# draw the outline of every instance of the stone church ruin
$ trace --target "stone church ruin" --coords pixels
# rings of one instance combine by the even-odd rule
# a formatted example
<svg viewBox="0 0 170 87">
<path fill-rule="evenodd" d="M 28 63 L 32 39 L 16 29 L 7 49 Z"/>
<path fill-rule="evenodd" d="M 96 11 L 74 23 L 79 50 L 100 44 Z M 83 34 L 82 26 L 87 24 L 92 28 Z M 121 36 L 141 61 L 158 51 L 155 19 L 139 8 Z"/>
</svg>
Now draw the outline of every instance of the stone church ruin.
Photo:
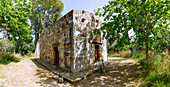
<svg viewBox="0 0 170 87">
<path fill-rule="evenodd" d="M 107 57 L 106 40 L 102 38 L 102 34 L 103 33 L 99 34 L 90 33 L 91 31 L 99 29 L 101 26 L 101 22 L 99 18 L 100 17 L 95 16 L 95 14 L 85 11 L 77 10 L 72 10 L 57 21 L 55 24 L 51 25 L 51 27 L 41 34 L 40 39 L 40 61 L 49 66 L 46 66 L 52 69 L 50 70 L 53 70 L 58 74 L 63 77 L 72 81 L 76 80 L 75 79 L 83 77 L 86 74 L 93 71 L 98 69 L 99 63 L 102 60 L 107 61 Z M 78 74 L 83 74 L 78 76 Z"/>
</svg>

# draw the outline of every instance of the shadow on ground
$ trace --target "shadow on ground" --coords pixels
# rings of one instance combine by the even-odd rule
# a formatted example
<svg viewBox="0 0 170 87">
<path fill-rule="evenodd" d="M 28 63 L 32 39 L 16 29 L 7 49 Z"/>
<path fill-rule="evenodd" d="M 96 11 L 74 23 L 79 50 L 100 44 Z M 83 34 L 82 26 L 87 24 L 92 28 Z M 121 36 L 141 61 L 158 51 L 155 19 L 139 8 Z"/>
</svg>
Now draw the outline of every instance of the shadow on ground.
<svg viewBox="0 0 170 87">
<path fill-rule="evenodd" d="M 36 83 L 41 85 L 39 86 L 46 86 L 44 87 L 49 86 L 53 86 L 57 85 L 57 83 L 55 79 L 53 79 L 51 74 L 50 70 L 38 62 L 37 63 L 36 59 L 31 59 L 36 66 L 38 67 L 36 71 L 36 74 L 34 74 L 40 78 L 40 81 L 36 82 Z"/>
<path fill-rule="evenodd" d="M 78 87 L 76 86 L 83 87 L 126 87 L 124 86 L 136 87 L 141 75 L 139 68 L 138 70 L 139 65 L 136 65 L 136 63 L 127 61 L 129 59 L 111 59 L 109 60 L 109 64 L 105 66 L 105 73 L 102 73 L 102 74 L 98 71 L 88 76 L 83 80 L 79 81 L 80 82 L 71 83 L 67 81 L 66 81 L 63 83 L 59 83 L 50 76 L 50 73 L 48 69 L 42 65 L 38 63 L 35 59 L 32 59 L 32 60 L 39 69 L 37 69 L 37 73 L 34 75 L 36 75 L 41 79 L 38 83 L 42 86 L 60 86 L 58 85 L 67 86 L 73 86 Z"/>
</svg>

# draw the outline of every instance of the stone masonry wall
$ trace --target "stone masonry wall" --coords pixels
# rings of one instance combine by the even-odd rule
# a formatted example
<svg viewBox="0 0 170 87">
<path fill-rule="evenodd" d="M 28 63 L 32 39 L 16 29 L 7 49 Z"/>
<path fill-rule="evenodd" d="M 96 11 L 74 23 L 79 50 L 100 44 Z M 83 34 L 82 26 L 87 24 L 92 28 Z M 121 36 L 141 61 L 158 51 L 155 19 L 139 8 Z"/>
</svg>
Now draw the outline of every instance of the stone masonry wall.
<svg viewBox="0 0 170 87">
<path fill-rule="evenodd" d="M 99 47 L 99 51 L 101 52 L 98 52 L 102 55 L 103 49 L 102 45 L 94 44 L 92 44 L 92 41 L 94 41 L 95 37 L 96 36 L 88 32 L 94 29 L 99 29 L 101 25 L 101 21 L 100 21 L 99 17 L 96 16 L 92 13 L 85 11 L 78 10 L 74 10 L 73 15 L 73 32 L 74 48 L 74 64 L 73 68 L 74 70 L 72 71 L 80 71 L 84 70 L 93 65 L 94 65 L 95 61 L 95 45 L 98 45 Z M 103 58 L 102 56 L 100 57 Z"/>
<path fill-rule="evenodd" d="M 59 67 L 63 67 L 62 68 L 71 70 L 72 72 L 76 72 L 84 70 L 91 66 L 93 66 L 95 63 L 95 45 L 99 45 L 99 49 L 100 59 L 104 58 L 104 60 L 106 59 L 107 55 L 106 44 L 106 40 L 101 38 L 101 41 L 102 45 L 96 44 L 92 44 L 92 43 L 96 37 L 95 36 L 95 35 L 88 32 L 94 29 L 99 29 L 101 25 L 101 22 L 99 18 L 92 13 L 86 11 L 76 10 L 72 10 L 60 19 L 42 34 L 41 33 L 40 40 L 40 56 L 41 60 L 48 62 L 54 65 L 55 61 L 55 51 L 54 47 L 58 47 L 59 53 Z"/>
<path fill-rule="evenodd" d="M 68 13 L 60 19 L 48 29 L 42 34 L 41 33 L 40 40 L 40 56 L 41 60 L 48 62 L 52 64 L 56 61 L 55 58 L 55 51 L 54 47 L 58 47 L 59 55 L 59 67 L 68 68 L 66 69 L 71 69 L 72 64 L 73 64 L 72 62 L 73 60 L 71 56 L 73 51 L 73 47 L 71 46 L 72 40 L 73 35 L 72 34 L 71 32 L 73 28 L 73 13 L 72 11 Z"/>
</svg>

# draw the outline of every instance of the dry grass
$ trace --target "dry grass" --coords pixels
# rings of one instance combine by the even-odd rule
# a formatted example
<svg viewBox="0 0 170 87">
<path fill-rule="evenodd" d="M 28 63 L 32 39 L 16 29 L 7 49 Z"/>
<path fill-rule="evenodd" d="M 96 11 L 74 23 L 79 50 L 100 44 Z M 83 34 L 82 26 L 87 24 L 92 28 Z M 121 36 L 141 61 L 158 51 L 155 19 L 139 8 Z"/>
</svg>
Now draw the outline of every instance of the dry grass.
<svg viewBox="0 0 170 87">
<path fill-rule="evenodd" d="M 3 72 L 4 65 L 0 65 L 0 79 L 2 79 L 6 77 L 4 73 Z"/>
<path fill-rule="evenodd" d="M 131 52 L 129 51 L 122 51 L 119 53 L 108 53 L 108 57 L 119 57 L 130 58 L 131 54 Z"/>
<path fill-rule="evenodd" d="M 119 54 L 121 57 L 128 58 L 131 56 L 131 52 L 129 51 L 121 51 Z"/>
<path fill-rule="evenodd" d="M 108 53 L 108 57 L 119 57 L 121 56 L 117 53 Z"/>
<path fill-rule="evenodd" d="M 26 58 L 33 57 L 37 57 L 33 54 L 27 55 L 22 56 L 21 54 L 12 54 L 17 58 Z"/>
</svg>

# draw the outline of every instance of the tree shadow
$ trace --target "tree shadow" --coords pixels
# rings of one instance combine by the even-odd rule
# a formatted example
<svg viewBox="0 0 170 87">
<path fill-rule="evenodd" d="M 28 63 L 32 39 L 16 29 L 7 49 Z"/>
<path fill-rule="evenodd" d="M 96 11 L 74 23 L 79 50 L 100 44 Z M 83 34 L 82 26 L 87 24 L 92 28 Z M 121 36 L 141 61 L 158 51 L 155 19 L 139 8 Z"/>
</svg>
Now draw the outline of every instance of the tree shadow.
<svg viewBox="0 0 170 87">
<path fill-rule="evenodd" d="M 111 58 L 107 61 L 109 62 L 118 61 L 118 62 L 127 60 L 129 59 L 123 58 L 117 58 L 113 59 L 115 58 Z"/>
<path fill-rule="evenodd" d="M 117 60 L 109 60 L 110 64 L 106 66 L 105 67 L 105 72 L 106 73 L 102 74 L 99 72 L 97 72 L 91 75 L 84 80 L 81 81 L 77 83 L 74 83 L 75 86 L 88 87 L 88 86 L 93 87 L 119 87 L 132 86 L 136 87 L 136 83 L 138 83 L 141 76 L 140 70 L 138 69 L 139 65 L 136 64 L 131 62 L 124 63 L 120 63 L 127 60 L 128 59 L 119 59 Z"/>
<path fill-rule="evenodd" d="M 37 83 L 41 85 L 39 86 L 44 86 L 44 84 L 51 84 L 52 80 L 53 79 L 49 77 L 50 70 L 38 62 L 37 63 L 36 57 L 35 59 L 31 59 L 34 64 L 38 67 L 36 70 L 36 74 L 34 74 L 40 78 L 40 81 L 36 82 Z"/>
<path fill-rule="evenodd" d="M 40 78 L 40 80 L 35 83 L 40 84 L 40 86 L 47 87 L 54 87 L 64 84 L 69 83 L 66 81 L 62 82 L 64 83 L 60 83 L 55 79 L 51 77 L 54 75 L 48 68 L 47 68 L 43 65 L 39 63 L 36 59 L 31 59 L 36 66 L 38 67 L 36 71 L 36 74 L 34 74 Z"/>
<path fill-rule="evenodd" d="M 35 60 L 39 58 L 34 58 L 30 60 L 39 68 L 45 70 L 50 70 L 44 66 L 37 61 L 38 60 Z"/>
<path fill-rule="evenodd" d="M 139 65 L 137 65 L 134 63 L 130 62 L 122 63 L 122 61 L 126 61 L 128 59 L 111 60 L 109 60 L 109 64 L 105 66 L 105 73 L 102 73 L 102 74 L 98 71 L 95 72 L 88 76 L 83 80 L 76 82 L 72 83 L 66 80 L 62 83 L 60 83 L 56 80 L 52 78 L 50 70 L 45 67 L 39 63 L 34 59 L 31 59 L 39 69 L 37 69 L 37 73 L 35 75 L 39 77 L 40 79 L 40 81 L 36 82 L 42 86 L 71 86 L 78 87 L 76 86 L 83 87 L 117 87 L 132 86 L 130 87 L 136 86 L 135 83 L 137 83 L 139 81 L 141 74 L 140 75 L 140 70 L 138 69 Z"/>
</svg>

